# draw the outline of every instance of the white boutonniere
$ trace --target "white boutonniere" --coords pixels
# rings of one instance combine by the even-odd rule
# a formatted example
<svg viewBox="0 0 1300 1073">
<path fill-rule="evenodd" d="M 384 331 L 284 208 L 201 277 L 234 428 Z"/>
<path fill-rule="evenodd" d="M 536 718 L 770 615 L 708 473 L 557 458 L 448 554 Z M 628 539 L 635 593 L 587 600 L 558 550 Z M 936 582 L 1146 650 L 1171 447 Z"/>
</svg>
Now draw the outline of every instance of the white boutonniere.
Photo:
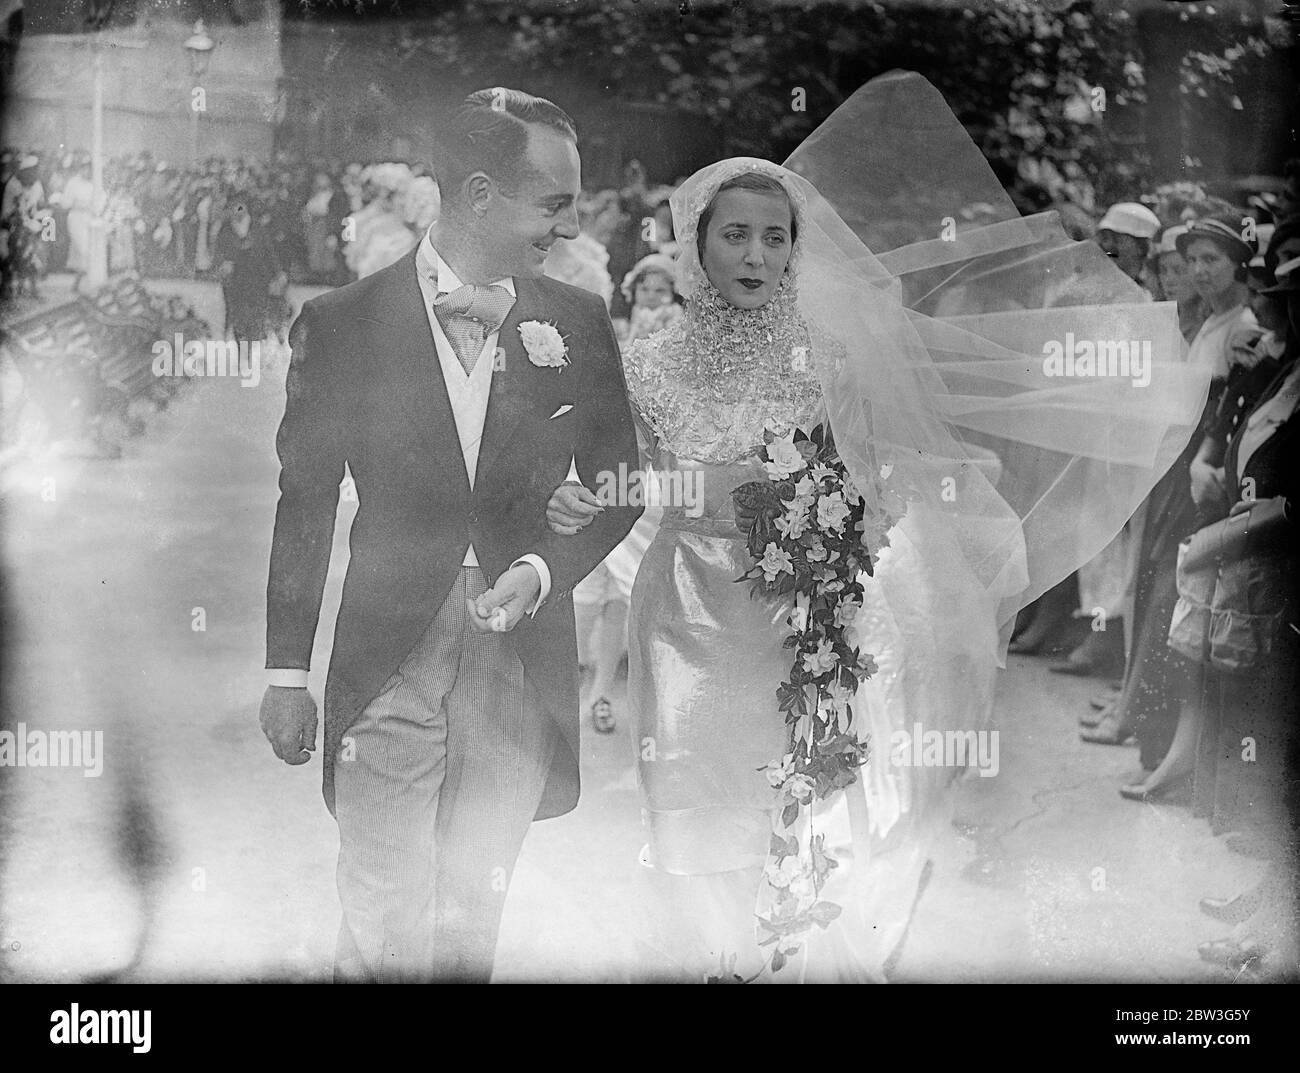
<svg viewBox="0 0 1300 1073">
<path fill-rule="evenodd" d="M 561 369 L 569 364 L 566 345 L 557 328 L 551 323 L 535 321 L 520 323 L 518 330 L 530 361 L 536 366 L 546 368 L 552 367 Z"/>
</svg>

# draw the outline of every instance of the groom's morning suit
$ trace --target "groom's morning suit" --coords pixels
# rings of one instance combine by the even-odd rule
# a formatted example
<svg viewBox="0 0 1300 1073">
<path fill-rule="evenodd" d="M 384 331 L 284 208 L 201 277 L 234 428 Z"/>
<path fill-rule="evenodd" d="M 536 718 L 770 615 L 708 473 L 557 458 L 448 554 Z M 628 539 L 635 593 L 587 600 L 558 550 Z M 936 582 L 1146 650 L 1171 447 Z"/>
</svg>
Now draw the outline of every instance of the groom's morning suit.
<svg viewBox="0 0 1300 1073">
<path fill-rule="evenodd" d="M 571 811 L 579 796 L 578 671 L 571 590 L 626 535 L 641 510 L 611 505 L 577 536 L 555 536 L 546 525 L 545 504 L 573 461 L 588 486 L 599 472 L 639 463 L 616 340 L 600 297 L 548 278 L 497 281 L 515 299 L 498 330 L 487 335 L 479 358 L 462 364 L 432 306 L 461 285 L 426 235 L 414 252 L 385 270 L 308 302 L 293 327 L 286 410 L 276 441 L 282 467 L 268 588 L 268 668 L 309 668 L 345 463 L 359 498 L 325 694 L 324 795 L 340 826 L 339 890 L 344 912 L 335 973 L 341 978 L 440 977 L 488 978 L 505 890 L 529 822 Z M 465 607 L 522 557 L 537 569 L 543 584 L 538 608 L 506 634 L 474 631 Z M 528 320 L 554 324 L 567 346 L 567 367 L 541 367 L 529 358 L 518 328 Z"/>
</svg>

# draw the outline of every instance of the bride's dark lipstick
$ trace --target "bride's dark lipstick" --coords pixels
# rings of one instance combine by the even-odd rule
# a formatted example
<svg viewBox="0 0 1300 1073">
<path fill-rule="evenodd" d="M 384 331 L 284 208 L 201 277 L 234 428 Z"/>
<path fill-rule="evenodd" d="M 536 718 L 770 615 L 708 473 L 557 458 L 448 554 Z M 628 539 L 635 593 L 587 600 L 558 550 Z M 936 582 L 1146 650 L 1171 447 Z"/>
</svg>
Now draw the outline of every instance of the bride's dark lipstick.
<svg viewBox="0 0 1300 1073">
<path fill-rule="evenodd" d="M 743 286 L 750 290 L 755 290 L 763 285 L 763 281 L 761 280 L 750 278 L 739 278 L 738 281 Z"/>
</svg>

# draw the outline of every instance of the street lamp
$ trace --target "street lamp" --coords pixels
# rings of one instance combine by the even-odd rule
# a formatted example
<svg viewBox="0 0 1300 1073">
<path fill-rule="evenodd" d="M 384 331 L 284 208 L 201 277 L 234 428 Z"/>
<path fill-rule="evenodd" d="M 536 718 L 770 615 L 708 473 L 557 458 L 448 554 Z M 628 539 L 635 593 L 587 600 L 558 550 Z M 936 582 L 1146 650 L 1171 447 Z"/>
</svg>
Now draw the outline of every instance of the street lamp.
<svg viewBox="0 0 1300 1073">
<path fill-rule="evenodd" d="M 81 286 L 92 293 L 106 282 L 108 273 L 105 210 L 107 199 L 104 183 L 104 52 L 106 47 L 137 48 L 146 47 L 143 41 L 106 38 L 103 27 L 111 10 L 110 5 L 98 5 L 92 13 L 95 29 L 90 41 L 92 52 L 91 148 L 92 162 L 93 209 L 91 213 L 87 270 Z"/>
<path fill-rule="evenodd" d="M 207 34 L 203 20 L 199 19 L 195 24 L 193 32 L 184 44 L 190 66 L 191 80 L 190 115 L 190 134 L 191 162 L 198 162 L 198 137 L 199 109 L 195 90 L 199 90 L 199 84 L 207 70 L 212 52 L 215 46 L 213 39 Z"/>
</svg>

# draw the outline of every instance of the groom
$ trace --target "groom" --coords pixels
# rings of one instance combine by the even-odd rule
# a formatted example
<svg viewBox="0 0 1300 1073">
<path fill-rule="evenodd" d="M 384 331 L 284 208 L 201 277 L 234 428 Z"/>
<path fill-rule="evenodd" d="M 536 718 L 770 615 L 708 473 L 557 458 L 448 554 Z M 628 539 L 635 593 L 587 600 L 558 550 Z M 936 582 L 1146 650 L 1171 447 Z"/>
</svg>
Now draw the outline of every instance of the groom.
<svg viewBox="0 0 1300 1073">
<path fill-rule="evenodd" d="M 282 467 L 267 594 L 269 686 L 262 704 L 261 724 L 278 758 L 304 764 L 316 746 L 316 703 L 305 688 L 345 466 L 352 476 L 359 503 L 325 691 L 324 794 L 341 830 L 338 884 L 343 913 L 334 974 L 340 980 L 488 980 L 507 886 L 528 825 L 573 809 L 579 794 L 578 685 L 572 589 L 628 532 L 641 510 L 612 505 L 577 537 L 556 536 L 546 527 L 545 504 L 573 461 L 584 481 L 637 463 L 637 449 L 616 342 L 601 298 L 542 276 L 547 251 L 557 239 L 576 237 L 580 163 L 573 121 L 554 104 L 519 91 L 491 88 L 468 96 L 437 142 L 441 214 L 412 253 L 384 270 L 306 303 L 292 330 L 286 409 L 276 442 Z"/>
</svg>

